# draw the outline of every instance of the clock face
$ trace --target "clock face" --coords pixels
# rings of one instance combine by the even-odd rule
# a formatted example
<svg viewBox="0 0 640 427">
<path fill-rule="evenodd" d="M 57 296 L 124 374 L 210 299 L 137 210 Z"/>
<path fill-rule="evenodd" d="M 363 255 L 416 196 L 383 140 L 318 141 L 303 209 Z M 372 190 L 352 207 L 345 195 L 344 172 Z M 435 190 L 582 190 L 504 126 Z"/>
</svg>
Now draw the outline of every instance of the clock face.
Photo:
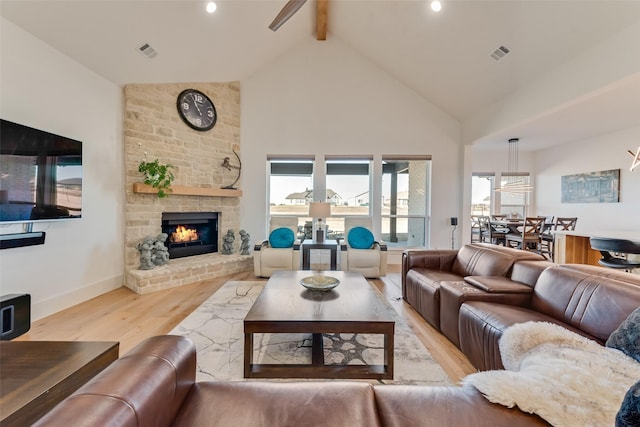
<svg viewBox="0 0 640 427">
<path fill-rule="evenodd" d="M 206 131 L 211 129 L 215 124 L 217 119 L 217 115 L 215 107 L 212 101 L 203 93 L 194 89 L 188 89 L 181 92 L 177 99 L 177 108 L 180 116 L 187 125 L 196 130 L 201 131 Z"/>
</svg>

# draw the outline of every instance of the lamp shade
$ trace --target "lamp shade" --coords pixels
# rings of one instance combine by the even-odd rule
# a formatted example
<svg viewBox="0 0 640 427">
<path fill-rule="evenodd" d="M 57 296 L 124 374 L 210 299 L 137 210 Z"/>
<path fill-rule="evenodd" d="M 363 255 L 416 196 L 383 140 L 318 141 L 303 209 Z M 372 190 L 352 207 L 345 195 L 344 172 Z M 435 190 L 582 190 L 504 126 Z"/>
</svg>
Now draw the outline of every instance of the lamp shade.
<svg viewBox="0 0 640 427">
<path fill-rule="evenodd" d="M 313 218 L 326 218 L 331 215 L 330 204 L 326 202 L 311 202 L 309 208 L 309 216 Z"/>
</svg>

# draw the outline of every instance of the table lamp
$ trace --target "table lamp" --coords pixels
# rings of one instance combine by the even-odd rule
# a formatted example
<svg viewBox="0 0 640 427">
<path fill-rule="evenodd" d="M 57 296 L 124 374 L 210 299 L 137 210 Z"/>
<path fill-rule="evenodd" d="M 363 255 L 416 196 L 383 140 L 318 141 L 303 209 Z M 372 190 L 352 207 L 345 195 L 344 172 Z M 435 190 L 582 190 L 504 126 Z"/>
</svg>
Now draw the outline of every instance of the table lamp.
<svg viewBox="0 0 640 427">
<path fill-rule="evenodd" d="M 330 208 L 330 204 L 326 202 L 311 202 L 309 208 L 309 216 L 313 218 L 318 218 L 316 236 L 316 242 L 324 242 L 324 229 L 323 218 L 327 218 L 331 215 Z"/>
</svg>

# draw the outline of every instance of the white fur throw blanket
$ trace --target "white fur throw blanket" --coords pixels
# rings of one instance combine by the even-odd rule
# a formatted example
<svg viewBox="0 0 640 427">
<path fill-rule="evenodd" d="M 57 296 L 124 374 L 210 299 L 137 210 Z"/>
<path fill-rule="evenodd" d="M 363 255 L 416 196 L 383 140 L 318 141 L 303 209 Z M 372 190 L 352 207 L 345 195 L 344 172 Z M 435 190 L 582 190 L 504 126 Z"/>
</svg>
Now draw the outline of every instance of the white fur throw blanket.
<svg viewBox="0 0 640 427">
<path fill-rule="evenodd" d="M 640 364 L 620 351 L 606 347 L 557 325 L 546 322 L 528 322 L 514 325 L 505 330 L 499 344 L 502 360 L 506 370 L 489 371 L 472 374 L 463 379 L 463 384 L 474 385 L 489 401 L 509 407 L 518 406 L 522 411 L 537 414 L 555 427 L 600 426 L 614 426 L 616 414 L 628 389 L 640 379 Z"/>
</svg>

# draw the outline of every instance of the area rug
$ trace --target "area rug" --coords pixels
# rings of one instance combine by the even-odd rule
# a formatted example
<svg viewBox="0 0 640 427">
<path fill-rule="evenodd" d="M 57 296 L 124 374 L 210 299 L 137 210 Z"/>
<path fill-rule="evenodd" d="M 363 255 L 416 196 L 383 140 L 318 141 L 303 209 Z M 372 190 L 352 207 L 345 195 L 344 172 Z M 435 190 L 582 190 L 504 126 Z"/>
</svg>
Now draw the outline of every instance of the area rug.
<svg viewBox="0 0 640 427">
<path fill-rule="evenodd" d="M 195 344 L 197 349 L 197 380 L 243 380 L 243 319 L 267 282 L 231 281 L 225 284 L 175 328 L 169 334 L 188 336 Z M 378 291 L 379 296 L 395 322 L 394 380 L 379 380 L 383 383 L 401 384 L 453 385 L 443 370 L 435 361 L 403 320 Z M 326 363 L 349 364 L 382 364 L 382 336 L 369 334 L 324 334 Z M 311 363 L 311 334 L 255 334 L 254 339 L 254 363 Z"/>
</svg>

